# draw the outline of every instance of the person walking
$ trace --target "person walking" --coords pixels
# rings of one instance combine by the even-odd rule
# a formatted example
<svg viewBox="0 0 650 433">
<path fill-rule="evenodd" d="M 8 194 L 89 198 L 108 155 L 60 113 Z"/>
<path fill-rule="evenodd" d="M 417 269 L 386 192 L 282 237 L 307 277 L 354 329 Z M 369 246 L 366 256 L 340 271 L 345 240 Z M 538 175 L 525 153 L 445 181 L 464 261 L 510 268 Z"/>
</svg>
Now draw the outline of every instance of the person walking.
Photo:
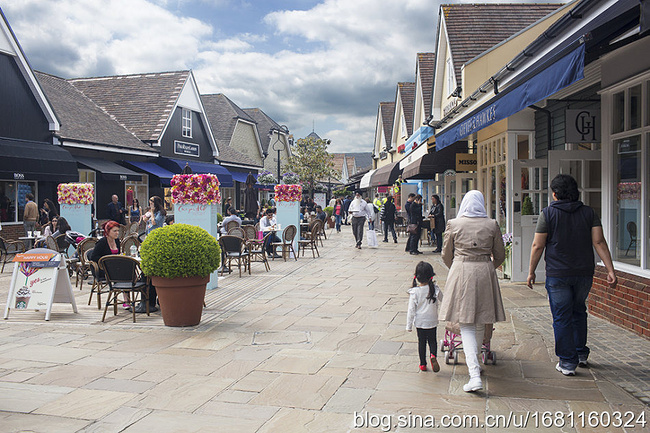
<svg viewBox="0 0 650 433">
<path fill-rule="evenodd" d="M 342 199 L 338 198 L 335 203 L 334 210 L 333 212 L 336 220 L 336 228 L 337 232 L 341 232 L 341 225 L 343 213 L 344 213 Z"/>
<path fill-rule="evenodd" d="M 429 216 L 433 217 L 435 226 L 431 231 L 435 234 L 436 245 L 437 247 L 434 251 L 434 253 L 439 253 L 442 251 L 443 237 L 443 233 L 445 228 L 445 224 L 444 207 L 440 200 L 439 196 L 434 194 L 432 197 L 432 207 L 430 211 Z"/>
<path fill-rule="evenodd" d="M 427 370 L 426 347 L 428 343 L 430 354 L 429 360 L 434 372 L 438 372 L 440 368 L 437 358 L 437 339 L 438 307 L 443 298 L 443 294 L 433 279 L 435 275 L 432 264 L 422 261 L 417 264 L 413 280 L 412 287 L 409 291 L 409 299 L 406 328 L 408 332 L 412 331 L 413 326 L 416 327 L 418 342 L 418 351 L 420 362 L 419 368 L 422 372 Z"/>
<path fill-rule="evenodd" d="M 409 214 L 411 204 L 412 204 L 415 198 L 416 194 L 412 193 L 409 193 L 406 203 L 404 205 L 404 209 L 406 220 L 407 228 L 410 223 L 410 212 Z M 407 240 L 405 251 L 408 252 L 410 251 L 410 242 Z"/>
<path fill-rule="evenodd" d="M 138 199 L 134 198 L 132 204 L 129 208 L 130 220 L 131 223 L 139 222 L 141 217 L 141 210 Z"/>
<path fill-rule="evenodd" d="M 606 267 L 608 284 L 612 287 L 616 286 L 617 280 L 608 246 L 603 234 L 602 224 L 595 211 L 578 200 L 579 192 L 576 180 L 568 174 L 559 174 L 551 182 L 553 202 L 543 210 L 539 217 L 531 251 L 527 283 L 531 290 L 536 279 L 535 272 L 542 254 L 545 249 L 546 273 L 546 288 L 552 315 L 555 340 L 555 352 L 559 359 L 555 369 L 567 376 L 575 375 L 576 366 L 587 367 L 590 350 L 587 344 L 587 317 L 586 300 L 592 285 L 595 266 L 594 248 Z"/>
<path fill-rule="evenodd" d="M 445 287 L 445 295 L 440 308 L 440 319 L 448 322 L 459 323 L 463 348 L 469 372 L 469 382 L 462 387 L 465 392 L 473 392 L 482 389 L 482 384 L 478 359 L 479 347 L 477 341 L 477 332 L 482 341 L 486 325 L 506 320 L 496 269 L 505 259 L 505 250 L 498 222 L 488 217 L 485 209 L 484 198 L 480 191 L 472 190 L 465 194 L 459 209 L 458 216 L 447 223 L 442 252 L 442 258 L 449 271 Z"/>
<path fill-rule="evenodd" d="M 383 242 L 388 242 L 388 237 L 389 231 L 391 232 L 393 237 L 394 243 L 397 243 L 397 237 L 394 226 L 396 215 L 396 208 L 393 202 L 393 197 L 388 197 L 382 208 L 381 217 L 383 226 L 384 238 Z"/>
<path fill-rule="evenodd" d="M 349 194 L 343 201 L 343 208 L 344 212 L 343 217 L 344 222 L 342 223 L 345 225 L 349 225 L 348 219 L 349 215 L 349 207 L 351 203 L 351 197 Z"/>
<path fill-rule="evenodd" d="M 409 226 L 415 226 L 415 231 L 409 234 L 408 244 L 407 248 L 411 255 L 423 254 L 418 250 L 421 233 L 422 219 L 423 219 L 422 212 L 422 196 L 418 194 L 411 203 L 408 210 L 409 220 Z"/>
<path fill-rule="evenodd" d="M 28 236 L 35 230 L 35 227 L 39 217 L 39 212 L 38 207 L 34 199 L 34 195 L 31 193 L 27 193 L 25 197 L 26 199 L 26 203 L 24 209 L 23 219 L 23 223 L 25 231 Z"/>
<path fill-rule="evenodd" d="M 355 198 L 350 204 L 349 211 L 352 217 L 352 229 L 356 243 L 356 248 L 361 249 L 361 245 L 363 237 L 364 223 L 367 220 L 371 222 L 372 216 L 370 207 L 362 197 L 360 191 L 356 191 Z"/>
</svg>

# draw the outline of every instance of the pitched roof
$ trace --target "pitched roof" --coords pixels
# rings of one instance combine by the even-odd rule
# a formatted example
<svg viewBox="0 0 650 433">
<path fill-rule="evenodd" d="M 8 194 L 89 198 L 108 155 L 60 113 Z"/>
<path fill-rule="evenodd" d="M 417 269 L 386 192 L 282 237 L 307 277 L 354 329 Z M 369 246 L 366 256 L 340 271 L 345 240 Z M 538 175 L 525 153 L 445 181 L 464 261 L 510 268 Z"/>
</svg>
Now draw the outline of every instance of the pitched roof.
<svg viewBox="0 0 650 433">
<path fill-rule="evenodd" d="M 150 146 L 144 143 L 82 93 L 73 85 L 64 79 L 51 75 L 35 71 L 35 75 L 48 98 L 61 122 L 61 127 L 59 133 L 64 139 L 86 142 L 114 147 L 155 152 Z"/>
<path fill-rule="evenodd" d="M 318 134 L 313 131 L 304 138 L 313 138 L 315 140 L 320 140 L 321 138 Z"/>
<path fill-rule="evenodd" d="M 219 150 L 219 154 L 218 159 L 223 162 L 227 162 L 258 166 L 260 166 L 248 156 L 238 151 L 229 145 L 231 141 L 238 119 L 255 124 L 257 122 L 223 94 L 211 94 L 209 95 L 201 95 L 201 99 L 209 123 L 211 128 Z"/>
<path fill-rule="evenodd" d="M 386 145 L 386 149 L 390 148 L 392 134 L 393 122 L 394 120 L 395 102 L 380 102 L 380 109 L 382 120 Z"/>
<path fill-rule="evenodd" d="M 333 157 L 334 169 L 338 171 L 342 174 L 343 170 L 343 166 L 344 160 L 347 167 L 348 172 L 348 176 L 352 175 L 356 172 L 355 157 L 345 153 L 333 153 L 332 156 Z"/>
<path fill-rule="evenodd" d="M 354 153 L 346 153 L 346 158 L 354 158 L 357 172 L 370 169 L 373 165 L 373 161 L 372 152 L 356 152 Z"/>
<path fill-rule="evenodd" d="M 432 105 L 434 73 L 435 59 L 435 53 L 418 53 L 417 66 L 421 81 L 423 99 L 426 112 L 429 115 Z"/>
<path fill-rule="evenodd" d="M 144 141 L 157 141 L 161 136 L 163 129 L 172 113 L 173 108 L 191 71 L 169 72 L 72 79 L 67 80 L 105 111 L 109 113 L 121 124 L 131 131 L 140 139 Z"/>
<path fill-rule="evenodd" d="M 280 130 L 281 126 L 271 118 L 263 111 L 259 108 L 249 108 L 242 110 L 248 115 L 257 123 L 257 127 L 263 151 L 267 154 L 271 138 L 268 133 L 272 129 Z"/>
<path fill-rule="evenodd" d="M 553 12 L 564 5 L 562 4 L 547 4 L 513 3 L 511 4 L 449 4 L 441 5 L 441 9 L 444 14 L 446 27 L 454 65 L 457 83 L 461 85 L 461 66 L 478 55 Z"/>
<path fill-rule="evenodd" d="M 413 130 L 414 102 L 415 104 L 415 83 L 411 82 L 398 82 L 399 93 L 406 123 L 407 131 L 409 137 L 412 134 Z"/>
</svg>

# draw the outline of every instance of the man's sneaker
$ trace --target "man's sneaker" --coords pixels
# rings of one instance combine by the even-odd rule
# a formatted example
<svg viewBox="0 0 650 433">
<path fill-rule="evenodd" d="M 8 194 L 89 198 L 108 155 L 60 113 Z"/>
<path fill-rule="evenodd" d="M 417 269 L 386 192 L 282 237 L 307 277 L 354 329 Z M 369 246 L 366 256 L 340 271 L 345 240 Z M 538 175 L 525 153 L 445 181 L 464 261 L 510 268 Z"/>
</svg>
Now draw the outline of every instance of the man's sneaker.
<svg viewBox="0 0 650 433">
<path fill-rule="evenodd" d="M 431 354 L 430 356 L 430 360 L 433 372 L 438 372 L 440 369 L 440 367 L 435 355 Z"/>
<path fill-rule="evenodd" d="M 579 359 L 578 366 L 584 368 L 588 368 L 588 359 L 587 361 L 588 356 L 580 355 L 579 354 Z"/>
<path fill-rule="evenodd" d="M 563 375 L 568 376 L 574 376 L 575 374 L 575 369 L 568 369 L 561 367 L 559 361 L 556 365 L 556 370 L 562 373 Z"/>
<path fill-rule="evenodd" d="M 474 392 L 483 389 L 481 377 L 474 377 L 474 378 L 470 378 L 469 382 L 463 386 L 463 390 L 466 392 Z"/>
</svg>

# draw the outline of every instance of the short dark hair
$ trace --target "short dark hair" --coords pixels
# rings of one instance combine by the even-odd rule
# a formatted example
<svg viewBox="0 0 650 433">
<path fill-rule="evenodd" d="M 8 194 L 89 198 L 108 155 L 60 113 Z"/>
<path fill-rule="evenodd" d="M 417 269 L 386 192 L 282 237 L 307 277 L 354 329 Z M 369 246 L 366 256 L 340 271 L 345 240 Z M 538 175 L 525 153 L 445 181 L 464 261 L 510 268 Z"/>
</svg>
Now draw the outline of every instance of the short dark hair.
<svg viewBox="0 0 650 433">
<path fill-rule="evenodd" d="M 34 199 L 34 195 L 31 193 L 27 193 L 26 196 L 27 200 L 33 201 Z"/>
<path fill-rule="evenodd" d="M 408 198 L 414 197 L 417 195 L 414 193 L 410 193 L 408 196 Z"/>
<path fill-rule="evenodd" d="M 551 182 L 551 189 L 555 194 L 558 200 L 563 200 L 578 201 L 580 193 L 579 192 L 577 183 L 575 179 L 571 176 L 567 174 L 559 174 L 555 176 Z"/>
<path fill-rule="evenodd" d="M 317 210 L 322 210 L 322 207 L 319 205 L 318 205 L 314 208 Z"/>
<path fill-rule="evenodd" d="M 236 215 L 237 213 L 237 209 L 233 208 L 235 207 L 231 207 L 228 209 L 228 213 L 231 215 Z"/>
<path fill-rule="evenodd" d="M 272 208 L 268 208 L 265 213 L 266 215 L 273 214 L 274 212 Z"/>
</svg>

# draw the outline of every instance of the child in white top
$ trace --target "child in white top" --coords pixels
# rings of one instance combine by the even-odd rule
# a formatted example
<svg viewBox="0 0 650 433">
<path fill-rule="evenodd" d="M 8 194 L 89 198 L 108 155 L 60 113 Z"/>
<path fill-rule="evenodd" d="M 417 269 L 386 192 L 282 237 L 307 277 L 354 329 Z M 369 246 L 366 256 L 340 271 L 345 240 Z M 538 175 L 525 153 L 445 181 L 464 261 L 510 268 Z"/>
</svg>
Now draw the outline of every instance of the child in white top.
<svg viewBox="0 0 650 433">
<path fill-rule="evenodd" d="M 418 342 L 418 349 L 420 361 L 419 369 L 422 371 L 427 371 L 426 348 L 428 342 L 430 353 L 430 360 L 433 371 L 438 372 L 440 367 L 436 357 L 437 353 L 437 345 L 436 338 L 438 319 L 438 306 L 442 300 L 443 294 L 433 279 L 435 274 L 432 266 L 429 262 L 420 261 L 416 267 L 412 288 L 408 292 L 410 296 L 408 308 L 406 330 L 410 332 L 414 324 L 417 330 Z"/>
</svg>

